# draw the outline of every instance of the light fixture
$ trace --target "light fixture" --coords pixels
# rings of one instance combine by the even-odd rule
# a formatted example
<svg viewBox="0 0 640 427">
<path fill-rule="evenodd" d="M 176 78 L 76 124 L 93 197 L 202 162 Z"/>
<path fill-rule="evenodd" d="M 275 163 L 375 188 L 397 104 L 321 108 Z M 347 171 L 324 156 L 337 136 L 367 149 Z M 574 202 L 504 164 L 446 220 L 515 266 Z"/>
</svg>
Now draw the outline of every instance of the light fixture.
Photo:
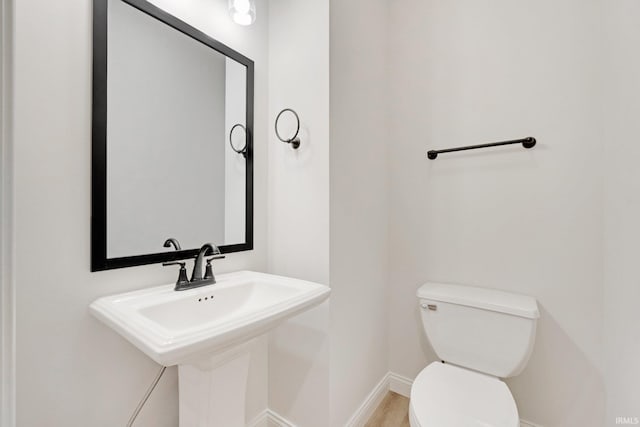
<svg viewBox="0 0 640 427">
<path fill-rule="evenodd" d="M 229 0 L 229 10 L 232 18 L 237 24 L 245 26 L 251 25 L 254 22 L 256 17 L 255 2 L 254 0 Z"/>
</svg>

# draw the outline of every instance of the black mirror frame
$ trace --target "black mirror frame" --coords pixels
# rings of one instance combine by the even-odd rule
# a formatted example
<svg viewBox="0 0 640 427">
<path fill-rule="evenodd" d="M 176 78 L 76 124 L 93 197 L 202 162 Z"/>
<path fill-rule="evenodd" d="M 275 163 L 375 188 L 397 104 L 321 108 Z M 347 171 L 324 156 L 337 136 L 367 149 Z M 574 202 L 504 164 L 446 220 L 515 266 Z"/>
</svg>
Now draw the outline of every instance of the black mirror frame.
<svg viewBox="0 0 640 427">
<path fill-rule="evenodd" d="M 93 0 L 93 57 L 92 124 L 91 246 L 91 272 L 185 259 L 196 256 L 199 248 L 115 258 L 107 258 L 107 163 L 107 23 L 107 14 L 108 0 Z M 246 66 L 246 126 L 247 130 L 246 165 L 245 243 L 218 246 L 222 253 L 245 251 L 253 249 L 253 172 L 254 62 L 248 58 L 150 3 L 143 0 L 121 0 L 148 15 Z M 158 246 L 162 247 L 162 242 L 158 242 Z"/>
</svg>

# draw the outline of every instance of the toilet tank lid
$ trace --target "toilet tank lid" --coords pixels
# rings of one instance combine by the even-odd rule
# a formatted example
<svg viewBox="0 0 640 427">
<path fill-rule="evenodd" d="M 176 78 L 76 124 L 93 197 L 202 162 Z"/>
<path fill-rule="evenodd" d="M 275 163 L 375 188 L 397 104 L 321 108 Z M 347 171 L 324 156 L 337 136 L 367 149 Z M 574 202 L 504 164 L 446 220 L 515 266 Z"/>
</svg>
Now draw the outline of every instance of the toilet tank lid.
<svg viewBox="0 0 640 427">
<path fill-rule="evenodd" d="M 535 319 L 539 317 L 539 312 L 536 301 L 533 297 L 490 289 L 476 287 L 457 285 L 428 282 L 423 285 L 418 289 L 417 294 L 418 298 L 472 307 L 514 315 L 527 318 Z"/>
</svg>

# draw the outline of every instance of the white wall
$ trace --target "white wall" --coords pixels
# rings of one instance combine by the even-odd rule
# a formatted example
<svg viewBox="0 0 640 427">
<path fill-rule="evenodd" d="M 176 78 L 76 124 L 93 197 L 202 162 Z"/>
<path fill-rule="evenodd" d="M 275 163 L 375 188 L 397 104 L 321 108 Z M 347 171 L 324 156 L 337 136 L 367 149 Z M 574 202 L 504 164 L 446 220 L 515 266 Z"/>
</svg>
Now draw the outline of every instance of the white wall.
<svg viewBox="0 0 640 427">
<path fill-rule="evenodd" d="M 402 0 L 391 2 L 390 43 L 391 118 L 390 273 L 390 369 L 411 378 L 435 357 L 421 328 L 415 290 L 428 280 L 484 286 L 533 295 L 538 298 L 541 314 L 536 346 L 528 366 L 520 376 L 509 381 L 522 417 L 545 426 L 601 426 L 603 421 L 602 334 L 602 233 L 601 50 L 600 2 L 594 0 L 492 1 Z M 516 147 L 443 155 L 435 161 L 426 160 L 426 150 L 529 136 L 538 137 L 538 145 L 531 151 Z"/>
<path fill-rule="evenodd" d="M 615 425 L 615 417 L 634 417 L 640 420 L 640 363 L 640 341 L 638 333 L 640 322 L 640 312 L 637 305 L 640 300 L 640 284 L 638 269 L 640 230 L 637 223 L 640 216 L 640 175 L 638 164 L 640 153 L 638 138 L 640 131 L 640 52 L 638 48 L 640 41 L 640 2 L 629 0 L 621 0 L 613 2 L 605 2 L 604 15 L 605 42 L 603 64 L 605 64 L 604 83 L 605 94 L 604 113 L 605 168 L 606 174 L 604 191 L 605 227 L 604 325 L 605 372 L 607 395 L 607 408 L 605 425 Z"/>
<path fill-rule="evenodd" d="M 90 222 L 91 78 L 91 2 L 70 0 L 52 2 L 41 0 L 21 0 L 15 7 L 15 151 L 17 323 L 17 422 L 20 427 L 43 426 L 111 427 L 124 425 L 159 367 L 127 342 L 89 315 L 87 308 L 91 301 L 100 296 L 175 281 L 177 271 L 156 265 L 96 273 L 89 273 Z M 195 0 L 185 1 L 157 0 L 156 3 L 256 61 L 255 216 L 255 251 L 230 255 L 216 266 L 218 272 L 244 269 L 266 270 L 267 58 L 267 23 L 264 15 L 248 30 L 233 24 L 229 18 L 226 0 Z M 177 423 L 177 388 L 176 371 L 170 368 L 140 416 L 137 426 L 174 427 Z M 257 396 L 249 396 L 248 411 L 249 418 L 266 406 L 266 365 L 253 365 L 251 390 L 256 391 Z M 266 1 L 258 0 L 258 10 L 266 10 Z"/>
<path fill-rule="evenodd" d="M 13 184 L 12 103 L 13 36 L 12 1 L 2 0 L 0 4 L 0 426 L 13 426 L 15 422 L 15 317 L 14 302 L 15 290 L 14 273 Z"/>
<path fill-rule="evenodd" d="M 269 0 L 269 181 L 268 186 L 269 220 L 269 272 L 329 284 L 329 10 L 329 1 Z M 288 321 L 270 334 L 269 363 L 269 407 L 298 425 L 309 427 L 326 427 L 329 422 L 329 302 Z M 272 129 L 276 115 L 285 107 L 295 108 L 301 119 L 301 146 L 297 151 L 278 140 Z"/>
<path fill-rule="evenodd" d="M 388 0 L 369 0 L 349 1 L 333 0 L 331 4 L 331 71 L 330 92 L 331 118 L 330 189 L 331 201 L 330 242 L 331 288 L 331 426 L 344 426 L 359 406 L 388 370 L 388 315 L 387 276 L 389 248 L 388 233 L 389 192 L 388 179 L 389 166 L 388 155 L 393 143 L 388 136 L 387 64 L 388 38 Z"/>
</svg>

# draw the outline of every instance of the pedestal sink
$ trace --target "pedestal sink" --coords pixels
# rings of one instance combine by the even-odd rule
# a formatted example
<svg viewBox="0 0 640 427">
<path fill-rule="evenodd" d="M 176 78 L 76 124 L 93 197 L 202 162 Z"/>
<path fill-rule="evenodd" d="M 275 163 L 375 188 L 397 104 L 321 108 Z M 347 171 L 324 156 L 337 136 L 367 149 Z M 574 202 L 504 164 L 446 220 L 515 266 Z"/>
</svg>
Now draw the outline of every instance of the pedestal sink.
<svg viewBox="0 0 640 427">
<path fill-rule="evenodd" d="M 218 276 L 216 284 L 179 292 L 173 291 L 173 284 L 100 298 L 90 305 L 91 313 L 124 337 L 153 360 L 164 366 L 179 365 L 179 397 L 180 427 L 245 427 L 245 393 L 252 339 L 266 332 L 284 320 L 321 303 L 328 298 L 330 291 L 326 286 L 311 282 L 257 272 L 243 271 Z"/>
</svg>

